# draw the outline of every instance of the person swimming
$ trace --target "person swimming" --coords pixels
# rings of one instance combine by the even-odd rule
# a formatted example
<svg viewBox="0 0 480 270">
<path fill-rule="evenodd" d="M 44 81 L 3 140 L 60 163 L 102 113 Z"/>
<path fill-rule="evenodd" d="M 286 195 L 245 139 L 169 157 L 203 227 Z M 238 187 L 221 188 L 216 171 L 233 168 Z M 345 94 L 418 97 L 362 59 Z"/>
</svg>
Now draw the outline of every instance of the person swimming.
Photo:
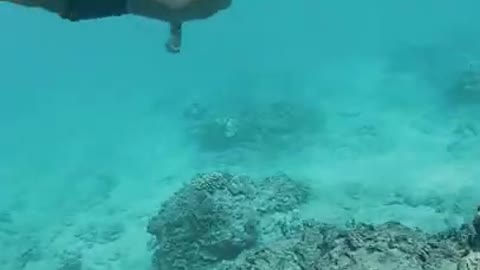
<svg viewBox="0 0 480 270">
<path fill-rule="evenodd" d="M 182 40 L 182 25 L 186 22 L 195 20 L 206 19 L 220 11 L 230 7 L 232 0 L 62 0 L 0 0 L 28 7 L 37 7 L 59 15 L 62 18 L 73 22 L 119 16 L 130 14 L 160 20 L 169 23 L 170 27 L 170 34 L 168 40 L 165 45 L 168 52 L 175 53 L 180 52 Z"/>
</svg>

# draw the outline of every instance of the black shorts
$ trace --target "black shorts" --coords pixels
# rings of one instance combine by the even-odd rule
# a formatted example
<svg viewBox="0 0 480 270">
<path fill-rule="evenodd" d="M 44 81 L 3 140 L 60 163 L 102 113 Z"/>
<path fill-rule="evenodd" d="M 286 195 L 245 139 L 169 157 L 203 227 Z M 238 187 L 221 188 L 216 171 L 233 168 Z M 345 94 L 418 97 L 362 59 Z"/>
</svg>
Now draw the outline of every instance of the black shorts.
<svg viewBox="0 0 480 270">
<path fill-rule="evenodd" d="M 67 2 L 66 3 L 65 9 L 61 15 L 64 18 L 72 21 L 76 21 L 109 17 L 118 16 L 124 15 L 128 13 L 127 6 L 127 0 L 63 0 Z"/>
</svg>

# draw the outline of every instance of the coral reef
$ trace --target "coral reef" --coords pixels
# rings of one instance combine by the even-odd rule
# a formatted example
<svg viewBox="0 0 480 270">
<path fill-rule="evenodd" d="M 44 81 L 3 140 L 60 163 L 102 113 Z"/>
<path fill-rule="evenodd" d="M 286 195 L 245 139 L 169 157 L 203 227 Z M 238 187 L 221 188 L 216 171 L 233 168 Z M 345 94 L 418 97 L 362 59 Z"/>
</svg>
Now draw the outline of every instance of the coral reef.
<svg viewBox="0 0 480 270">
<path fill-rule="evenodd" d="M 248 177 L 236 176 L 224 173 L 198 174 L 190 184 L 185 186 L 169 200 L 165 202 L 157 215 L 150 220 L 148 227 L 148 232 L 156 237 L 158 245 L 154 257 L 154 263 L 158 269 L 169 269 L 173 270 L 190 269 L 207 269 L 216 263 L 226 260 L 232 260 L 245 251 L 262 243 L 262 226 L 262 220 L 265 216 L 293 209 L 306 201 L 308 197 L 308 193 L 302 185 L 293 182 L 285 176 L 281 175 L 263 180 L 258 183 Z M 270 183 L 273 188 L 264 190 Z"/>
<path fill-rule="evenodd" d="M 443 269 L 480 269 L 480 257 L 476 248 L 478 243 L 480 228 L 480 212 L 476 215 L 472 224 L 466 224 L 457 229 L 451 229 L 437 233 L 427 233 L 415 228 L 410 228 L 397 222 L 390 222 L 375 225 L 352 222 L 344 226 L 326 224 L 314 219 L 302 219 L 299 215 L 299 208 L 308 201 L 310 195 L 308 187 L 282 174 L 257 180 L 244 176 L 216 172 L 197 175 L 171 198 L 164 202 L 160 210 L 149 222 L 148 232 L 155 236 L 157 242 L 153 260 L 154 269 L 165 270 L 204 269 L 227 270 L 263 270 L 271 269 L 286 270 L 351 269 L 356 270 L 379 269 L 406 269 L 410 270 Z"/>
<path fill-rule="evenodd" d="M 473 224 L 474 235 L 472 236 L 470 245 L 474 251 L 480 251 L 480 206 L 477 207 L 477 212 L 474 217 L 472 224 Z"/>
<path fill-rule="evenodd" d="M 423 80 L 436 89 L 444 89 L 442 94 L 445 94 L 446 101 L 451 105 L 476 105 L 480 104 L 480 69 L 476 60 L 478 57 L 459 48 L 452 44 L 432 44 L 428 45 L 416 45 L 403 47 L 391 54 L 388 62 L 387 69 L 389 73 L 411 74 Z"/>
<path fill-rule="evenodd" d="M 474 218 L 473 224 L 474 228 L 475 231 L 477 235 L 480 235 L 480 206 L 477 207 L 477 212 Z"/>
<path fill-rule="evenodd" d="M 451 88 L 448 89 L 448 96 L 450 100 L 456 103 L 464 105 L 469 104 L 480 104 L 480 71 L 470 65 L 465 71 L 460 72 L 460 73 L 454 82 Z"/>
<path fill-rule="evenodd" d="M 467 255 L 463 257 L 458 266 L 457 270 L 480 270 L 480 206 L 478 206 L 472 222 L 472 233 L 468 237 L 468 244 L 469 248 Z"/>
<path fill-rule="evenodd" d="M 465 60 L 465 52 L 456 48 L 450 44 L 447 44 L 443 43 L 417 44 L 406 44 L 406 46 L 401 46 L 392 52 L 389 56 L 387 68 L 388 73 L 413 74 L 436 88 L 442 88 L 449 84 L 460 68 L 464 66 Z"/>
<path fill-rule="evenodd" d="M 275 149 L 274 145 L 282 145 L 282 149 L 288 148 L 298 142 L 304 141 L 310 136 L 314 135 L 322 129 L 324 122 L 320 112 L 315 109 L 306 107 L 299 104 L 283 102 L 274 102 L 260 106 L 253 106 L 250 108 L 234 109 L 227 112 L 224 111 L 216 112 L 197 103 L 191 105 L 185 109 L 184 114 L 185 119 L 189 122 L 188 132 L 201 148 L 206 150 L 221 151 L 230 150 L 234 148 L 241 148 L 261 150 L 270 149 Z"/>
<path fill-rule="evenodd" d="M 231 262 L 225 262 L 218 266 L 217 270 L 276 269 L 307 269 L 311 270 L 322 269 L 419 269 L 454 269 L 460 257 L 459 253 L 448 245 L 448 240 L 438 239 L 434 236 L 429 236 L 418 230 L 408 228 L 398 223 L 391 222 L 375 226 L 364 224 L 355 225 L 351 228 L 343 229 L 312 220 L 305 221 L 301 229 L 296 237 L 247 252 L 238 260 Z"/>
</svg>

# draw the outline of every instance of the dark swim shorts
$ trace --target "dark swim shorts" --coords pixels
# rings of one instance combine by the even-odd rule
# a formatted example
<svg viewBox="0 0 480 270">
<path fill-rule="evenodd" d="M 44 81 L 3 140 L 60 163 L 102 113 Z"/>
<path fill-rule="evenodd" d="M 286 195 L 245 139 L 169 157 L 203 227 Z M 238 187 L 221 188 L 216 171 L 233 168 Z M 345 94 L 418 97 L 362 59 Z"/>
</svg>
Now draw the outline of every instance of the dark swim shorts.
<svg viewBox="0 0 480 270">
<path fill-rule="evenodd" d="M 63 0 L 66 1 L 66 6 L 64 11 L 61 15 L 62 17 L 71 21 L 76 21 L 109 17 L 118 16 L 124 15 L 128 13 L 127 8 L 127 0 Z"/>
</svg>

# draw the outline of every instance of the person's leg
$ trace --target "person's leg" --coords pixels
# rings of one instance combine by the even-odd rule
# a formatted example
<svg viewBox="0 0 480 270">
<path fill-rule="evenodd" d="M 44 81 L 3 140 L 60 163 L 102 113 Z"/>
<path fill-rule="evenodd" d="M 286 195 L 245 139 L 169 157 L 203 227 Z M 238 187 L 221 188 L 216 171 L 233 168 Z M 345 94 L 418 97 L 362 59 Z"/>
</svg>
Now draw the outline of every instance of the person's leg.
<svg viewBox="0 0 480 270">
<path fill-rule="evenodd" d="M 179 53 L 181 48 L 182 38 L 182 23 L 178 22 L 170 22 L 170 35 L 168 40 L 166 44 L 166 48 L 168 52 L 173 53 Z"/>
</svg>

